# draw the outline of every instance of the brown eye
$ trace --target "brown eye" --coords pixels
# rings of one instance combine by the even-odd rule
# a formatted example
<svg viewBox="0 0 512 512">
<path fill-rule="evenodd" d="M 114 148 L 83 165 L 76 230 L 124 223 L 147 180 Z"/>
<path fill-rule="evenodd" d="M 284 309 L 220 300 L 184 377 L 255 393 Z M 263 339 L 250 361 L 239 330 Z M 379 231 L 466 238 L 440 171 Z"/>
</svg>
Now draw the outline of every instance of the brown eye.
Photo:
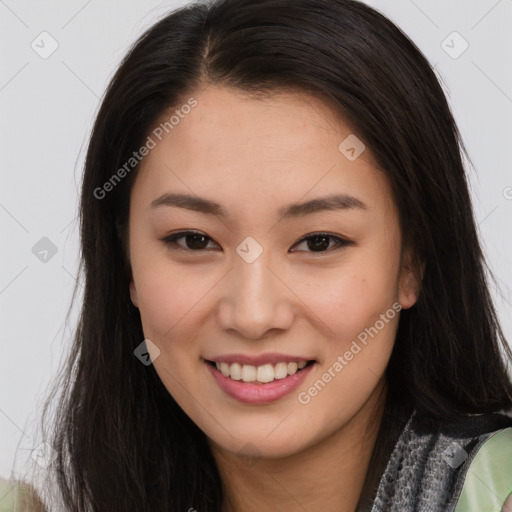
<svg viewBox="0 0 512 512">
<path fill-rule="evenodd" d="M 328 233 L 313 233 L 302 238 L 297 244 L 306 244 L 308 251 L 305 252 L 321 253 L 324 252 L 329 251 L 333 248 L 335 250 L 351 244 L 351 242 L 347 240 L 341 238 L 337 236 L 332 235 Z M 334 246 L 331 246 L 331 241 L 335 241 Z"/>
<path fill-rule="evenodd" d="M 208 241 L 212 240 L 211 238 L 201 233 L 189 231 L 183 231 L 164 238 L 162 240 L 166 245 L 173 246 L 178 246 L 178 249 L 193 251 L 202 251 L 207 249 Z M 177 242 L 182 239 L 185 239 L 185 245 L 179 243 Z"/>
<path fill-rule="evenodd" d="M 162 242 L 173 249 L 182 250 L 192 252 L 201 252 L 211 249 L 208 245 L 210 241 L 214 243 L 212 239 L 203 233 L 191 231 L 182 231 L 171 235 L 162 239 Z M 302 238 L 294 247 L 301 244 L 306 244 L 306 251 L 300 250 L 298 252 L 323 253 L 339 249 L 352 244 L 351 242 L 329 233 L 313 233 Z M 184 239 L 185 243 L 179 243 L 178 240 Z M 291 252 L 297 252 L 295 249 Z"/>
</svg>

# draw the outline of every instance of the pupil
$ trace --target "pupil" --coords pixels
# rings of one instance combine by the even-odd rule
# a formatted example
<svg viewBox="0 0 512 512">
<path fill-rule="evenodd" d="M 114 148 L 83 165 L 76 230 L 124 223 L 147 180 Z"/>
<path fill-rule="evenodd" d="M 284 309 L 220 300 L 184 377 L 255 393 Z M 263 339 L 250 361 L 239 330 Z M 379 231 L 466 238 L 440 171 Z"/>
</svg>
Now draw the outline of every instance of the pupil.
<svg viewBox="0 0 512 512">
<path fill-rule="evenodd" d="M 308 248 L 312 250 L 316 249 L 321 251 L 327 249 L 329 245 L 329 237 L 324 236 L 320 235 L 316 235 L 318 236 L 311 237 L 308 242 Z M 320 241 L 320 244 L 316 243 L 316 242 Z M 313 242 L 314 240 L 315 242 L 314 244 Z"/>
<path fill-rule="evenodd" d="M 200 234 L 196 234 L 194 235 L 188 235 L 186 239 L 187 241 L 187 247 L 191 249 L 201 249 L 205 248 L 206 245 L 204 243 L 205 238 L 207 238 Z M 200 240 L 198 243 L 198 239 L 203 239 L 202 242 Z M 194 239 L 193 240 L 190 244 L 190 239 Z"/>
</svg>

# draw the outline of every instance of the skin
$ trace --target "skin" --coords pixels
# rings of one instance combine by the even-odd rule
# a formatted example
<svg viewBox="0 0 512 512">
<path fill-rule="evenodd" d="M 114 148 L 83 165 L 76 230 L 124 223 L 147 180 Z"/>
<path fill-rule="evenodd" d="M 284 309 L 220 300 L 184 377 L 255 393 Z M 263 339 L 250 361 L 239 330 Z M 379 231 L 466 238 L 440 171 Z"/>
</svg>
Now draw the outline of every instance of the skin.
<svg viewBox="0 0 512 512">
<path fill-rule="evenodd" d="M 145 336 L 161 349 L 153 364 L 169 393 L 208 438 L 223 481 L 226 512 L 248 512 L 264 510 L 354 511 L 359 498 L 380 423 L 386 388 L 384 375 L 394 342 L 400 314 L 396 314 L 308 404 L 299 403 L 297 394 L 308 390 L 366 328 L 370 327 L 397 302 L 406 310 L 417 301 L 418 282 L 408 264 L 408 252 L 400 269 L 401 236 L 398 215 L 385 174 L 377 169 L 369 148 L 352 162 L 337 147 L 354 130 L 326 105 L 314 96 L 298 93 L 279 94 L 265 99 L 253 99 L 242 92 L 211 84 L 193 93 L 198 103 L 143 160 L 130 196 L 129 253 L 133 274 L 130 291 L 133 304 L 139 308 Z M 318 361 L 300 388 L 272 404 L 243 404 L 225 394 L 214 381 L 203 360 L 230 353 L 258 354 L 278 351 Z M 281 219 L 276 212 L 285 205 L 323 196 L 335 192 L 350 194 L 364 202 L 368 208 L 321 211 L 299 218 Z M 208 198 L 222 205 L 230 213 L 226 219 L 173 206 L 151 207 L 151 202 L 166 192 L 185 193 Z M 315 252 L 302 237 L 322 230 L 352 243 L 338 248 L 334 238 L 323 253 Z M 187 238 L 180 238 L 172 247 L 161 239 L 182 230 L 196 230 L 207 236 L 202 250 L 187 249 Z M 248 235 L 254 238 L 264 250 L 251 264 L 241 258 L 235 250 Z"/>
</svg>

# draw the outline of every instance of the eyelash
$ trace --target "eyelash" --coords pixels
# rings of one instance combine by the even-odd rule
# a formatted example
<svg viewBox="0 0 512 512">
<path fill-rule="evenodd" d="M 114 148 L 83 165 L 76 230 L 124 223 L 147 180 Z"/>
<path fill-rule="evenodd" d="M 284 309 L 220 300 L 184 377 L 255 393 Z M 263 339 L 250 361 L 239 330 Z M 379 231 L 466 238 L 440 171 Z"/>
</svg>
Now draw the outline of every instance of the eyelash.
<svg viewBox="0 0 512 512">
<path fill-rule="evenodd" d="M 336 245 L 326 250 L 320 251 L 298 251 L 301 252 L 308 252 L 312 254 L 326 254 L 343 248 L 352 244 L 352 242 L 327 232 L 315 232 L 306 235 L 293 245 L 297 245 L 310 239 L 317 237 L 329 238 L 336 241 Z M 209 237 L 201 232 L 191 231 L 182 231 L 160 239 L 163 243 L 173 250 L 180 250 L 188 252 L 204 252 L 209 250 L 205 249 L 194 250 L 180 246 L 176 241 L 189 235 L 199 235 L 209 240 L 214 241 Z"/>
</svg>

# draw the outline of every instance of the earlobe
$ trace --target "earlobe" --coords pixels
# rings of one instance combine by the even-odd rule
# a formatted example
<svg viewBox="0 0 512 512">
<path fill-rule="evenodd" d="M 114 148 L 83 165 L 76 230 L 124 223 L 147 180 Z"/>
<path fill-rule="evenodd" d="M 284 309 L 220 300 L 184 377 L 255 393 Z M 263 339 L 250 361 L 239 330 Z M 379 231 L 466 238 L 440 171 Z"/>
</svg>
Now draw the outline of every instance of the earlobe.
<svg viewBox="0 0 512 512">
<path fill-rule="evenodd" d="M 404 269 L 400 279 L 399 292 L 399 302 L 403 309 L 409 309 L 417 302 L 420 291 L 425 269 L 425 263 L 422 263 L 418 273 L 409 267 Z"/>
<path fill-rule="evenodd" d="M 416 295 L 411 287 L 400 288 L 399 302 L 403 309 L 408 309 L 412 307 L 416 303 L 417 299 L 417 293 Z"/>
<path fill-rule="evenodd" d="M 137 292 L 133 280 L 131 280 L 129 285 L 130 297 L 133 305 L 137 308 L 139 307 L 138 305 L 138 301 Z"/>
</svg>

